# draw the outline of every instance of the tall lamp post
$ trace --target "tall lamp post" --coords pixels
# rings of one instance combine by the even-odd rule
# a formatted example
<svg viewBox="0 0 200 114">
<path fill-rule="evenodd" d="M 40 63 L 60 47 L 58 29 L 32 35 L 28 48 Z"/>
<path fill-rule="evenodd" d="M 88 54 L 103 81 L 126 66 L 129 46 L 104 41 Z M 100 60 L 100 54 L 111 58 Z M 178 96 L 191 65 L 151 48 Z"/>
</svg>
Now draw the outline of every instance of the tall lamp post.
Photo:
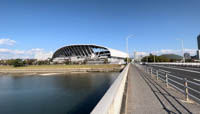
<svg viewBox="0 0 200 114">
<path fill-rule="evenodd" d="M 126 50 L 128 55 L 129 55 L 128 46 L 128 44 L 129 38 L 133 38 L 134 35 L 130 35 L 126 37 Z M 127 58 L 127 64 L 128 62 L 128 56 Z"/>
<path fill-rule="evenodd" d="M 184 51 L 184 41 L 181 39 L 176 39 L 180 41 L 181 41 L 182 50 L 183 58 L 183 62 L 185 62 Z"/>
<path fill-rule="evenodd" d="M 158 56 L 158 52 L 156 51 L 154 51 L 154 64 L 156 61 L 156 56 Z"/>
</svg>

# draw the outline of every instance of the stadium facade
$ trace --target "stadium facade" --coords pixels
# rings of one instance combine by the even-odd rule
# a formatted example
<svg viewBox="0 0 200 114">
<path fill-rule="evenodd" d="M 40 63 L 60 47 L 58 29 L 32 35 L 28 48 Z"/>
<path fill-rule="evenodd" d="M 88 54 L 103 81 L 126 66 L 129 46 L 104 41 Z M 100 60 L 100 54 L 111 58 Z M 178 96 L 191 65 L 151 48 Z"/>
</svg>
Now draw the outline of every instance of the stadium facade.
<svg viewBox="0 0 200 114">
<path fill-rule="evenodd" d="M 113 49 L 102 46 L 94 45 L 68 45 L 70 46 L 65 46 L 59 49 L 54 53 L 52 58 L 53 60 L 53 62 L 62 63 L 66 62 L 66 61 L 70 62 L 79 63 L 84 63 L 82 62 L 89 64 L 101 64 L 105 63 L 114 64 L 124 64 L 126 63 L 125 59 L 130 56 L 126 53 L 122 52 L 118 50 Z"/>
</svg>

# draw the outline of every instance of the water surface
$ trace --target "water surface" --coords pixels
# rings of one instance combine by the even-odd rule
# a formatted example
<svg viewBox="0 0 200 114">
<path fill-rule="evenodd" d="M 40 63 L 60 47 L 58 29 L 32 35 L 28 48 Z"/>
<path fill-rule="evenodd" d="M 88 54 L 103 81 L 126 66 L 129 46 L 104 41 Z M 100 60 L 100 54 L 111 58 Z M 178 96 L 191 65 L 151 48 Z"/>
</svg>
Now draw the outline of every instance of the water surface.
<svg viewBox="0 0 200 114">
<path fill-rule="evenodd" d="M 87 73 L 83 74 L 69 74 L 49 76 L 41 76 L 37 75 L 29 76 L 16 76 L 4 75 L 6 74 L 0 76 L 0 114 L 87 114 L 91 112 L 91 111 L 102 97 L 107 90 L 115 79 L 119 73 Z"/>
</svg>

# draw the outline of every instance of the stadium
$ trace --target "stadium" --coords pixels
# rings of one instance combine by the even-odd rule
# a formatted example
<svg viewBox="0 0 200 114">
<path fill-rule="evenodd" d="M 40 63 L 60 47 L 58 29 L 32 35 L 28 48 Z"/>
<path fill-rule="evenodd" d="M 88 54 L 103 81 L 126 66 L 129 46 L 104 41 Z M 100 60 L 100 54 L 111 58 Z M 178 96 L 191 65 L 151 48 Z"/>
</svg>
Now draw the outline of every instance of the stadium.
<svg viewBox="0 0 200 114">
<path fill-rule="evenodd" d="M 54 63 L 62 63 L 69 62 L 78 63 L 95 64 L 106 64 L 104 63 L 111 64 L 124 64 L 127 62 L 124 60 L 130 56 L 126 53 L 122 52 L 118 50 L 113 49 L 102 46 L 94 45 L 68 45 L 70 46 L 65 46 L 59 49 L 53 54 L 52 58 Z"/>
</svg>

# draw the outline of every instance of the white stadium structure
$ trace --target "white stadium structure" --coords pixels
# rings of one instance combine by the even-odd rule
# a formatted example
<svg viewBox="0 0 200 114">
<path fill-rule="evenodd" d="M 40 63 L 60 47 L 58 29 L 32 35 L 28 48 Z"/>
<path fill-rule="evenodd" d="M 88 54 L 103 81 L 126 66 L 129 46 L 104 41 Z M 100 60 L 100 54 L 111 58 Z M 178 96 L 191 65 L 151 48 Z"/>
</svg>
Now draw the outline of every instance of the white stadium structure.
<svg viewBox="0 0 200 114">
<path fill-rule="evenodd" d="M 70 46 L 65 46 L 59 49 L 54 53 L 52 58 L 53 60 L 53 62 L 62 63 L 66 62 L 67 61 L 79 63 L 82 62 L 86 62 L 89 64 L 101 64 L 105 63 L 114 64 L 126 64 L 125 59 L 130 56 L 126 53 L 122 52 L 118 50 L 113 49 L 101 46 L 95 45 L 68 45 Z"/>
</svg>

